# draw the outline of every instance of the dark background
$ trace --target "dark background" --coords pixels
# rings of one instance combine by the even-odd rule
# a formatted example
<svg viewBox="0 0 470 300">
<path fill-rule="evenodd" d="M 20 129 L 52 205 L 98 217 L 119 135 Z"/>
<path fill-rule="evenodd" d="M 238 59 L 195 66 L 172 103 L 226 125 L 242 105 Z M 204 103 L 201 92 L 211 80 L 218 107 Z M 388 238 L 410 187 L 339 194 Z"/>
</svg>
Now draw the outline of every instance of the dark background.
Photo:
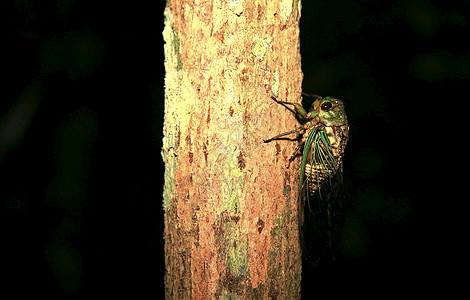
<svg viewBox="0 0 470 300">
<path fill-rule="evenodd" d="M 163 296 L 164 255 L 163 250 L 162 181 L 164 167 L 160 156 L 163 116 L 163 1 L 137 1 L 129 2 L 56 0 L 52 1 L 15 0 L 0 3 L 1 40 L 0 165 L 1 270 L 4 275 L 2 293 L 19 295 L 82 296 Z M 301 22 L 301 46 L 305 93 L 336 96 L 344 101 L 351 129 L 344 165 L 344 183 L 349 205 L 340 253 L 335 264 L 316 267 L 304 264 L 303 295 L 347 293 L 351 295 L 380 295 L 421 290 L 422 278 L 440 277 L 437 266 L 442 264 L 442 255 L 430 253 L 448 242 L 439 216 L 428 216 L 439 204 L 423 191 L 433 193 L 441 185 L 440 176 L 433 176 L 424 145 L 440 122 L 433 119 L 441 109 L 455 108 L 456 100 L 470 77 L 470 54 L 464 38 L 469 36 L 469 1 L 304 1 Z M 425 281 L 430 291 L 437 287 Z"/>
</svg>

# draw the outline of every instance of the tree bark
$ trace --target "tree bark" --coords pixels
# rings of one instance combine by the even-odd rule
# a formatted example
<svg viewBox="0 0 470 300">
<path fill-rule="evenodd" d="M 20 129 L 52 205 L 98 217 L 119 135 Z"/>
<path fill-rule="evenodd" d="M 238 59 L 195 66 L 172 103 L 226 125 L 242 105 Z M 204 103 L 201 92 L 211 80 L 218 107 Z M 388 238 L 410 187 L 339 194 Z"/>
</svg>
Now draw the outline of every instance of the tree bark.
<svg viewBox="0 0 470 300">
<path fill-rule="evenodd" d="M 301 251 L 299 245 L 297 188 L 299 173 L 296 160 L 288 169 L 288 160 L 296 145 L 289 141 L 275 141 L 266 144 L 262 141 L 282 132 L 293 130 L 297 123 L 292 114 L 271 99 L 273 95 L 285 101 L 299 102 L 302 78 L 299 39 L 300 0 L 270 1 L 228 1 L 168 0 L 165 12 L 165 28 L 163 34 L 165 42 L 165 113 L 162 155 L 165 163 L 165 181 L 163 198 L 166 275 L 165 280 L 166 299 L 208 299 L 232 297 L 242 299 L 300 299 Z"/>
</svg>

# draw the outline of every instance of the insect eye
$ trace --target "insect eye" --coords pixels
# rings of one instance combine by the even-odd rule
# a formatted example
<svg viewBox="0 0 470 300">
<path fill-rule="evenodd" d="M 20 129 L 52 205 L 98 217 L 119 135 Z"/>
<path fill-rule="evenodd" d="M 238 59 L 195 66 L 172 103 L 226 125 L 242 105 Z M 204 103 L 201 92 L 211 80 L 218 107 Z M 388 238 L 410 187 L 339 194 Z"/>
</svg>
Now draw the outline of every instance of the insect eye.
<svg viewBox="0 0 470 300">
<path fill-rule="evenodd" d="M 327 111 L 331 109 L 333 105 L 332 104 L 331 102 L 326 102 L 321 105 L 321 110 L 323 111 Z"/>
</svg>

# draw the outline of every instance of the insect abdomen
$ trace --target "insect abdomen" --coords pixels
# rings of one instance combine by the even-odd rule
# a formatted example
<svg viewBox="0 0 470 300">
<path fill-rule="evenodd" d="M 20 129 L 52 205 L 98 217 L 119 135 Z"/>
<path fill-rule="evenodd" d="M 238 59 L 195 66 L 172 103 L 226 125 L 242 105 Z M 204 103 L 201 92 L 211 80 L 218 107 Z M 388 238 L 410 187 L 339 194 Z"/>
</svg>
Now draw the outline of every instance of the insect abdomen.
<svg viewBox="0 0 470 300">
<path fill-rule="evenodd" d="M 305 174 L 307 178 L 309 187 L 309 190 L 310 194 L 314 194 L 316 190 L 320 187 L 323 182 L 335 173 L 335 170 L 325 167 L 325 165 L 321 164 L 313 164 L 313 169 L 311 164 L 306 164 L 305 169 Z"/>
</svg>

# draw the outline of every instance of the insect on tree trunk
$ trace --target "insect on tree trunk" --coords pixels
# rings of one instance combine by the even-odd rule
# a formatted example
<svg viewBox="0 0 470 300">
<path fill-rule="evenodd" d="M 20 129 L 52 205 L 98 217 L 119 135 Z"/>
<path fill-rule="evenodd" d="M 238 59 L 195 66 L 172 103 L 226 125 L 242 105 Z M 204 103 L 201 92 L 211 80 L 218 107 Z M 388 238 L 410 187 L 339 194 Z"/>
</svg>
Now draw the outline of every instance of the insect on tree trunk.
<svg viewBox="0 0 470 300">
<path fill-rule="evenodd" d="M 302 78 L 299 42 L 300 0 L 270 1 L 221 1 L 169 0 L 165 11 L 165 28 L 163 34 L 165 42 L 165 116 L 162 154 L 165 164 L 165 180 L 163 201 L 166 275 L 165 280 L 166 299 L 211 299 L 236 296 L 241 299 L 300 299 L 301 253 L 299 244 L 298 197 L 298 159 L 288 168 L 288 159 L 296 144 L 279 140 L 268 144 L 262 142 L 277 133 L 292 130 L 296 123 L 295 118 L 271 99 L 273 95 L 288 102 L 299 102 Z"/>
</svg>

